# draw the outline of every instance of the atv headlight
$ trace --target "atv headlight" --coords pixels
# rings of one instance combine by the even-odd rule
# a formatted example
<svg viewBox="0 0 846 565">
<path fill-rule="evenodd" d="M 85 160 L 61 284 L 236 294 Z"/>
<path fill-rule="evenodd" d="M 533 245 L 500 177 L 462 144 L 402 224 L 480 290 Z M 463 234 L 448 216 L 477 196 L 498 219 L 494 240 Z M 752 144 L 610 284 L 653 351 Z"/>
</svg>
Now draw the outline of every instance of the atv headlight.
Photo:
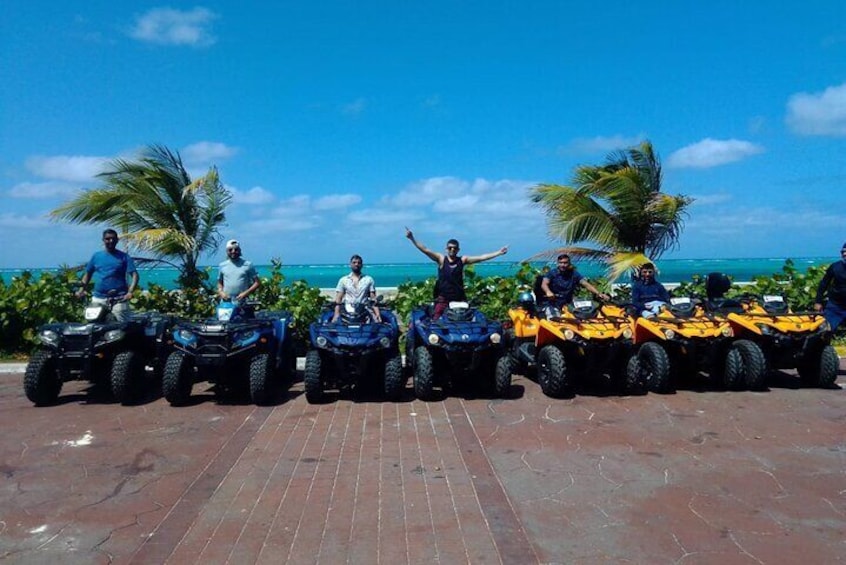
<svg viewBox="0 0 846 565">
<path fill-rule="evenodd" d="M 107 343 L 117 341 L 121 339 L 125 336 L 124 330 L 120 329 L 113 329 L 115 330 L 110 330 L 104 333 L 103 338 L 103 342 Z"/>
<path fill-rule="evenodd" d="M 575 333 L 570 329 L 566 329 L 563 334 L 566 340 L 573 340 L 575 336 Z"/>
<path fill-rule="evenodd" d="M 730 326 L 723 326 L 721 330 L 721 334 L 726 337 L 731 337 L 735 334 Z"/>
<path fill-rule="evenodd" d="M 676 334 L 674 330 L 668 328 L 663 330 L 664 336 L 667 340 L 671 340 L 674 339 Z"/>
<path fill-rule="evenodd" d="M 391 339 L 386 336 L 382 336 L 384 337 L 380 338 L 379 342 L 382 347 L 387 348 L 391 345 Z"/>
<path fill-rule="evenodd" d="M 323 348 L 321 347 L 326 347 L 326 346 L 328 342 L 327 338 L 324 336 L 318 336 L 315 341 L 317 346 Z"/>
<path fill-rule="evenodd" d="M 431 345 L 435 345 L 439 343 L 440 339 L 438 335 L 433 333 L 428 335 L 428 341 Z"/>
<path fill-rule="evenodd" d="M 498 333 L 492 333 L 490 337 L 490 341 L 494 344 L 499 344 L 501 341 L 501 335 Z"/>
<path fill-rule="evenodd" d="M 622 334 L 624 339 L 631 339 L 633 335 L 632 329 L 628 327 L 624 329 Z"/>
<path fill-rule="evenodd" d="M 39 337 L 42 342 L 49 344 L 55 344 L 59 337 L 58 333 L 52 330 L 44 330 L 39 333 Z"/>
<path fill-rule="evenodd" d="M 772 329 L 769 325 L 761 323 L 755 323 L 756 327 L 758 328 L 762 335 L 766 335 L 767 336 L 773 334 Z"/>
</svg>

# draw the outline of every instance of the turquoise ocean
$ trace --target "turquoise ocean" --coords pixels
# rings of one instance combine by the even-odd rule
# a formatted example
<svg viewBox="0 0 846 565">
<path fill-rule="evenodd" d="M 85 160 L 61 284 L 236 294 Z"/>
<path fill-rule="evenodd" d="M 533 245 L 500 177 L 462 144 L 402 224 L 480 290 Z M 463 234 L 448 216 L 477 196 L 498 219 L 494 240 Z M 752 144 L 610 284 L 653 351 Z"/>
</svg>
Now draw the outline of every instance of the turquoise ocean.
<svg viewBox="0 0 846 565">
<path fill-rule="evenodd" d="M 757 275 L 766 276 L 781 272 L 786 258 L 760 258 L 756 259 L 669 259 L 658 262 L 659 280 L 666 283 L 688 282 L 695 275 L 704 275 L 711 272 L 722 272 L 728 274 L 736 281 L 750 281 Z M 374 277 L 377 287 L 388 288 L 396 287 L 407 281 L 421 281 L 435 275 L 436 269 L 433 262 L 415 263 L 365 264 L 364 272 Z M 304 279 L 312 286 L 323 288 L 334 288 L 339 278 L 349 272 L 348 264 L 317 264 L 313 265 L 283 265 L 282 271 L 287 283 Z M 172 268 L 140 268 L 141 287 L 154 283 L 169 289 L 176 288 L 177 271 Z M 519 270 L 521 264 L 509 262 L 488 262 L 474 265 L 476 272 L 481 276 L 511 276 Z M 802 272 L 810 266 L 826 265 L 837 259 L 836 257 L 812 257 L 808 258 L 793 258 L 795 266 Z M 600 276 L 604 273 L 604 264 L 590 262 L 581 262 L 576 264 L 580 272 L 588 278 Z M 0 278 L 7 282 L 23 273 L 25 269 L 0 269 Z M 272 267 L 268 265 L 261 265 L 256 267 L 261 276 L 269 275 Z M 26 269 L 36 276 L 45 271 L 53 272 L 57 269 Z M 210 267 L 212 279 L 216 276 L 216 267 Z M 539 268 L 548 263 L 533 263 Z"/>
</svg>

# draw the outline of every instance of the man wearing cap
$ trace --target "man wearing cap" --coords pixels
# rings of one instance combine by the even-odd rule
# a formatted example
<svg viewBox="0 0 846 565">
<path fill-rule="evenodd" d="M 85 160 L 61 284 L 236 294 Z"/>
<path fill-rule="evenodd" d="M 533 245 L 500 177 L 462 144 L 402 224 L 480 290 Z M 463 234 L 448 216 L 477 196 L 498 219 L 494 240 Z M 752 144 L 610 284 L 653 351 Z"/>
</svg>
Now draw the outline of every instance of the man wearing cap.
<svg viewBox="0 0 846 565">
<path fill-rule="evenodd" d="M 218 296 L 221 300 L 242 302 L 260 286 L 260 280 L 254 267 L 250 261 L 244 260 L 241 256 L 241 248 L 239 242 L 233 239 L 226 243 L 227 259 L 219 264 L 218 287 Z"/>
<path fill-rule="evenodd" d="M 846 320 L 846 242 L 841 249 L 841 260 L 831 264 L 826 271 L 818 287 L 814 306 L 816 311 L 823 311 L 823 315 L 830 325 L 832 332 L 836 330 L 840 324 Z M 823 309 L 823 302 L 826 292 L 828 296 L 828 300 Z"/>
</svg>

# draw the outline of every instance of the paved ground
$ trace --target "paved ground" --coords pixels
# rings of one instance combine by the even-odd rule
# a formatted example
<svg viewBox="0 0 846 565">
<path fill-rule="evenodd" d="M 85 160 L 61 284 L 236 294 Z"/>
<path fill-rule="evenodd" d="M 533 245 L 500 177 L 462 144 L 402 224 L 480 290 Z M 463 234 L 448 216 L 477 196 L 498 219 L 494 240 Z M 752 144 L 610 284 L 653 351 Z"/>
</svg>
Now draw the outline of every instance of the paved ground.
<svg viewBox="0 0 846 565">
<path fill-rule="evenodd" d="M 65 384 L 58 406 L 35 408 L 22 395 L 20 374 L 0 374 L 0 560 L 16 563 L 395 563 L 826 563 L 843 562 L 846 549 L 846 373 L 842 370 L 837 390 L 799 389 L 795 377 L 780 373 L 767 393 L 727 393 L 694 386 L 669 395 L 621 397 L 602 387 L 584 390 L 572 400 L 550 400 L 528 378 L 515 377 L 514 400 L 455 398 L 425 404 L 411 399 L 393 404 L 363 398 L 334 400 L 318 406 L 306 404 L 300 383 L 277 406 L 258 408 L 243 402 L 220 404 L 206 387 L 195 386 L 192 406 L 174 409 L 157 396 L 131 408 L 112 404 L 80 383 Z"/>
</svg>

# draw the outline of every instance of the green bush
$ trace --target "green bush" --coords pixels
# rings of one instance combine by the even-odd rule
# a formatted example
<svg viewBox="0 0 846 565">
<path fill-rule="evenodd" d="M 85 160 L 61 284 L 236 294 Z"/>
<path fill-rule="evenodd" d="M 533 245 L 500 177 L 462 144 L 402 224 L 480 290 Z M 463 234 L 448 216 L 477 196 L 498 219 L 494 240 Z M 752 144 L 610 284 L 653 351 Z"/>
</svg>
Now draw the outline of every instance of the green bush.
<svg viewBox="0 0 846 565">
<path fill-rule="evenodd" d="M 56 275 L 45 271 L 37 279 L 28 271 L 13 279 L 7 284 L 0 279 L 0 355 L 8 356 L 29 353 L 35 345 L 37 328 L 45 323 L 81 319 L 83 303 L 74 295 L 73 283 L 79 282 L 79 271 L 64 267 Z M 280 260 L 274 259 L 270 276 L 262 278 L 262 284 L 256 296 L 266 310 L 289 310 L 293 314 L 294 334 L 302 349 L 307 341 L 309 324 L 316 319 L 326 302 L 319 289 L 301 280 L 286 286 Z M 532 289 L 535 278 L 541 271 L 525 263 L 515 276 L 509 277 L 479 277 L 471 265 L 465 272 L 465 284 L 469 301 L 493 319 L 506 319 L 508 308 L 513 305 L 519 292 Z M 744 293 L 784 295 L 795 312 L 812 310 L 816 289 L 827 267 L 810 267 L 802 274 L 791 260 L 787 260 L 779 273 L 756 277 L 751 285 L 740 286 L 733 284 L 727 296 L 736 296 Z M 171 290 L 152 284 L 132 298 L 132 307 L 138 311 L 154 310 L 192 319 L 205 318 L 213 314 L 214 292 L 210 288 Z M 403 327 L 407 322 L 411 311 L 418 306 L 432 302 L 435 277 L 423 281 L 402 283 L 391 304 Z M 704 277 L 697 274 L 673 291 L 673 295 L 705 296 Z M 615 288 L 615 298 L 625 301 L 630 295 L 630 287 L 623 285 Z M 601 291 L 608 292 L 610 288 L 607 280 L 599 278 L 591 281 Z M 590 293 L 581 287 L 576 296 L 587 297 Z"/>
</svg>

